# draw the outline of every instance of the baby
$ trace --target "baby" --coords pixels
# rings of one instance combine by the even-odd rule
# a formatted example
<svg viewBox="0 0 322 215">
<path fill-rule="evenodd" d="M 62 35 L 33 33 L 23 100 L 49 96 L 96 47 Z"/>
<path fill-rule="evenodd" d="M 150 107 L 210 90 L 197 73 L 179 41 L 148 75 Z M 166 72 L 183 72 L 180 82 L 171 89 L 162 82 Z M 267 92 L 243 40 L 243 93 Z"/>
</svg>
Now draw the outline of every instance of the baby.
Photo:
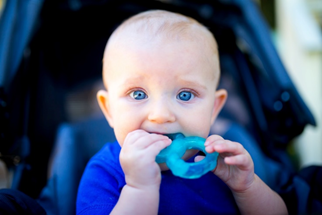
<svg viewBox="0 0 322 215">
<path fill-rule="evenodd" d="M 118 143 L 108 143 L 90 160 L 84 172 L 79 188 L 77 203 L 77 214 L 239 214 L 288 214 L 283 200 L 262 181 L 254 172 L 254 164 L 249 154 L 241 144 L 224 139 L 216 134 L 208 137 L 210 128 L 224 104 L 227 96 L 226 90 L 216 90 L 220 73 L 217 45 L 212 33 L 194 19 L 175 13 L 157 10 L 140 13 L 130 18 L 120 25 L 110 37 L 105 50 L 103 62 L 103 80 L 107 91 L 102 90 L 97 93 L 98 103 L 110 125 L 114 130 Z M 185 179 L 174 176 L 165 164 L 157 164 L 155 160 L 160 151 L 172 143 L 167 134 L 181 133 L 185 136 L 197 136 L 206 138 L 205 146 L 208 153 L 219 152 L 217 168 L 198 179 Z M 203 156 L 196 156 L 199 150 L 187 150 L 182 159 L 197 162 L 202 160 Z"/>
</svg>

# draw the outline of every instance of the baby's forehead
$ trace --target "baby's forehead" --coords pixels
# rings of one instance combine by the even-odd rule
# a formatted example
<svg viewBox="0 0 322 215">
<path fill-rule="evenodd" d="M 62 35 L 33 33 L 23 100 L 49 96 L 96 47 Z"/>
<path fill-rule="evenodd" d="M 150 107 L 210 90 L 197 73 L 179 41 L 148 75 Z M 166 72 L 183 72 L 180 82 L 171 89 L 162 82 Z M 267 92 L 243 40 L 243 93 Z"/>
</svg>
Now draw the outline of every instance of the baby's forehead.
<svg viewBox="0 0 322 215">
<path fill-rule="evenodd" d="M 147 42 L 162 40 L 162 42 L 169 42 L 187 40 L 200 42 L 200 48 L 210 49 L 217 55 L 217 44 L 215 39 L 211 32 L 204 26 L 192 18 L 179 14 L 171 12 L 159 10 L 154 10 L 141 13 L 130 18 L 121 24 L 110 37 L 108 44 L 118 43 L 141 42 Z"/>
</svg>

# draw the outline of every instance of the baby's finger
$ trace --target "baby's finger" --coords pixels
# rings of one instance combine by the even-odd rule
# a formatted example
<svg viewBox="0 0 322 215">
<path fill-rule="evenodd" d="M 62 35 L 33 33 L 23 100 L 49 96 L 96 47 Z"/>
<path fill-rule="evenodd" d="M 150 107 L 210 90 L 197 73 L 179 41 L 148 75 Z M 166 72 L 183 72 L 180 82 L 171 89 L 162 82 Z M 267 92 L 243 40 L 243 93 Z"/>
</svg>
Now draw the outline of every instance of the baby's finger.
<svg viewBox="0 0 322 215">
<path fill-rule="evenodd" d="M 228 165 L 235 165 L 239 167 L 240 168 L 245 169 L 249 169 L 252 165 L 252 160 L 250 156 L 247 155 L 249 154 L 241 154 L 239 155 L 226 157 L 224 158 L 224 162 Z"/>
<path fill-rule="evenodd" d="M 129 133 L 129 135 L 127 137 L 126 141 L 128 145 L 132 145 L 137 148 L 139 149 L 143 149 L 147 147 L 152 144 L 153 144 L 157 141 L 161 140 L 172 143 L 171 142 L 171 140 L 167 136 L 156 134 L 150 134 L 142 130 L 138 130 L 137 132 L 133 133 Z"/>
<path fill-rule="evenodd" d="M 152 143 L 154 144 L 150 144 L 146 149 L 146 153 L 150 155 L 155 159 L 155 157 L 159 154 L 161 150 L 167 147 L 171 144 L 171 140 L 170 139 L 167 139 L 163 140 L 159 140 Z"/>
<path fill-rule="evenodd" d="M 170 144 L 172 142 L 170 138 L 166 136 L 162 135 L 154 134 L 148 134 L 143 136 L 138 139 L 137 139 L 136 143 L 135 143 L 138 148 L 143 149 L 155 144 L 160 141 L 162 141 L 166 143 L 166 144 Z"/>
<path fill-rule="evenodd" d="M 247 153 L 243 146 L 239 143 L 226 140 L 219 140 L 221 141 L 217 141 L 213 146 L 213 150 L 218 152 L 219 153 L 230 153 L 234 155 L 243 154 Z"/>
<path fill-rule="evenodd" d="M 223 140 L 223 138 L 221 136 L 217 135 L 212 135 L 210 136 L 206 139 L 206 140 L 204 145 L 207 146 L 214 142 L 219 140 Z"/>
<path fill-rule="evenodd" d="M 204 156 L 199 155 L 195 157 L 194 161 L 197 162 L 202 160 L 206 157 Z"/>
<path fill-rule="evenodd" d="M 139 129 L 137 130 L 135 130 L 128 133 L 124 141 L 124 144 L 127 145 L 133 144 L 135 142 L 141 137 L 148 134 L 146 131 Z"/>
</svg>

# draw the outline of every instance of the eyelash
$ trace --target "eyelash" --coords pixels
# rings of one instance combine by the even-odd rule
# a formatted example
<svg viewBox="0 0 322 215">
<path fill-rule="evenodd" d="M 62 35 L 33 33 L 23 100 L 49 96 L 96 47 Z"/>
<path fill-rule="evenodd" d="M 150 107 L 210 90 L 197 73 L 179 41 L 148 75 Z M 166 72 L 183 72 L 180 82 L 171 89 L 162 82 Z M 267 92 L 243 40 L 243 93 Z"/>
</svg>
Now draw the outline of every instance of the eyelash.
<svg viewBox="0 0 322 215">
<path fill-rule="evenodd" d="M 191 93 L 194 97 L 198 97 L 199 95 L 196 91 L 189 89 L 184 89 L 180 90 L 176 96 L 177 99 L 177 96 L 181 93 L 186 91 Z M 131 94 L 135 92 L 136 91 L 141 91 L 145 93 L 147 97 L 148 97 L 147 93 L 141 88 L 135 88 L 128 90 L 126 94 L 126 95 L 131 96 Z"/>
<path fill-rule="evenodd" d="M 193 96 L 193 98 L 198 97 L 199 94 L 193 90 L 189 89 L 183 89 L 176 95 L 176 99 L 180 94 L 180 93 L 185 92 L 190 92 Z M 191 100 L 192 99 L 188 100 L 187 102 Z M 182 99 L 181 101 L 183 101 Z"/>
<path fill-rule="evenodd" d="M 128 90 L 126 94 L 128 96 L 132 97 L 131 94 L 137 91 L 141 91 L 145 93 L 148 98 L 146 91 L 141 88 L 133 88 L 129 90 Z"/>
<path fill-rule="evenodd" d="M 184 91 L 186 91 L 192 93 L 195 97 L 199 96 L 199 93 L 194 90 L 190 89 L 181 89 L 179 93 L 178 94 Z"/>
</svg>

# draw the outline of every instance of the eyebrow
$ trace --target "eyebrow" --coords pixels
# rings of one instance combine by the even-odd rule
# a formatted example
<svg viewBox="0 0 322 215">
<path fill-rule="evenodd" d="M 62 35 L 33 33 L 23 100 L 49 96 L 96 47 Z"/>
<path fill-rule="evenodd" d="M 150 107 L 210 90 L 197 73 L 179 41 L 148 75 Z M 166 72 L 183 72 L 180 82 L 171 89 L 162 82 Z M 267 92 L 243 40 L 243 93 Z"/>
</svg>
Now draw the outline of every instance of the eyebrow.
<svg viewBox="0 0 322 215">
<path fill-rule="evenodd" d="M 206 91 L 208 89 L 203 85 L 201 84 L 196 81 L 189 80 L 187 79 L 181 78 L 177 81 L 182 85 L 187 86 L 189 87 L 201 89 Z M 120 83 L 124 86 L 130 86 L 137 85 L 138 80 L 139 81 L 141 81 L 146 78 L 143 76 L 135 76 L 137 77 L 133 77 L 126 79 L 124 82 Z"/>
<path fill-rule="evenodd" d="M 202 88 L 200 89 L 207 90 L 207 88 L 203 85 L 199 83 L 196 81 L 187 80 L 183 79 L 179 79 L 179 82 L 183 84 L 183 85 L 187 85 L 191 87 Z"/>
<path fill-rule="evenodd" d="M 136 76 L 138 77 L 134 77 L 128 78 L 121 84 L 125 86 L 132 85 L 137 85 L 135 84 L 139 81 L 143 81 L 141 80 L 144 79 L 144 76 Z"/>
</svg>

